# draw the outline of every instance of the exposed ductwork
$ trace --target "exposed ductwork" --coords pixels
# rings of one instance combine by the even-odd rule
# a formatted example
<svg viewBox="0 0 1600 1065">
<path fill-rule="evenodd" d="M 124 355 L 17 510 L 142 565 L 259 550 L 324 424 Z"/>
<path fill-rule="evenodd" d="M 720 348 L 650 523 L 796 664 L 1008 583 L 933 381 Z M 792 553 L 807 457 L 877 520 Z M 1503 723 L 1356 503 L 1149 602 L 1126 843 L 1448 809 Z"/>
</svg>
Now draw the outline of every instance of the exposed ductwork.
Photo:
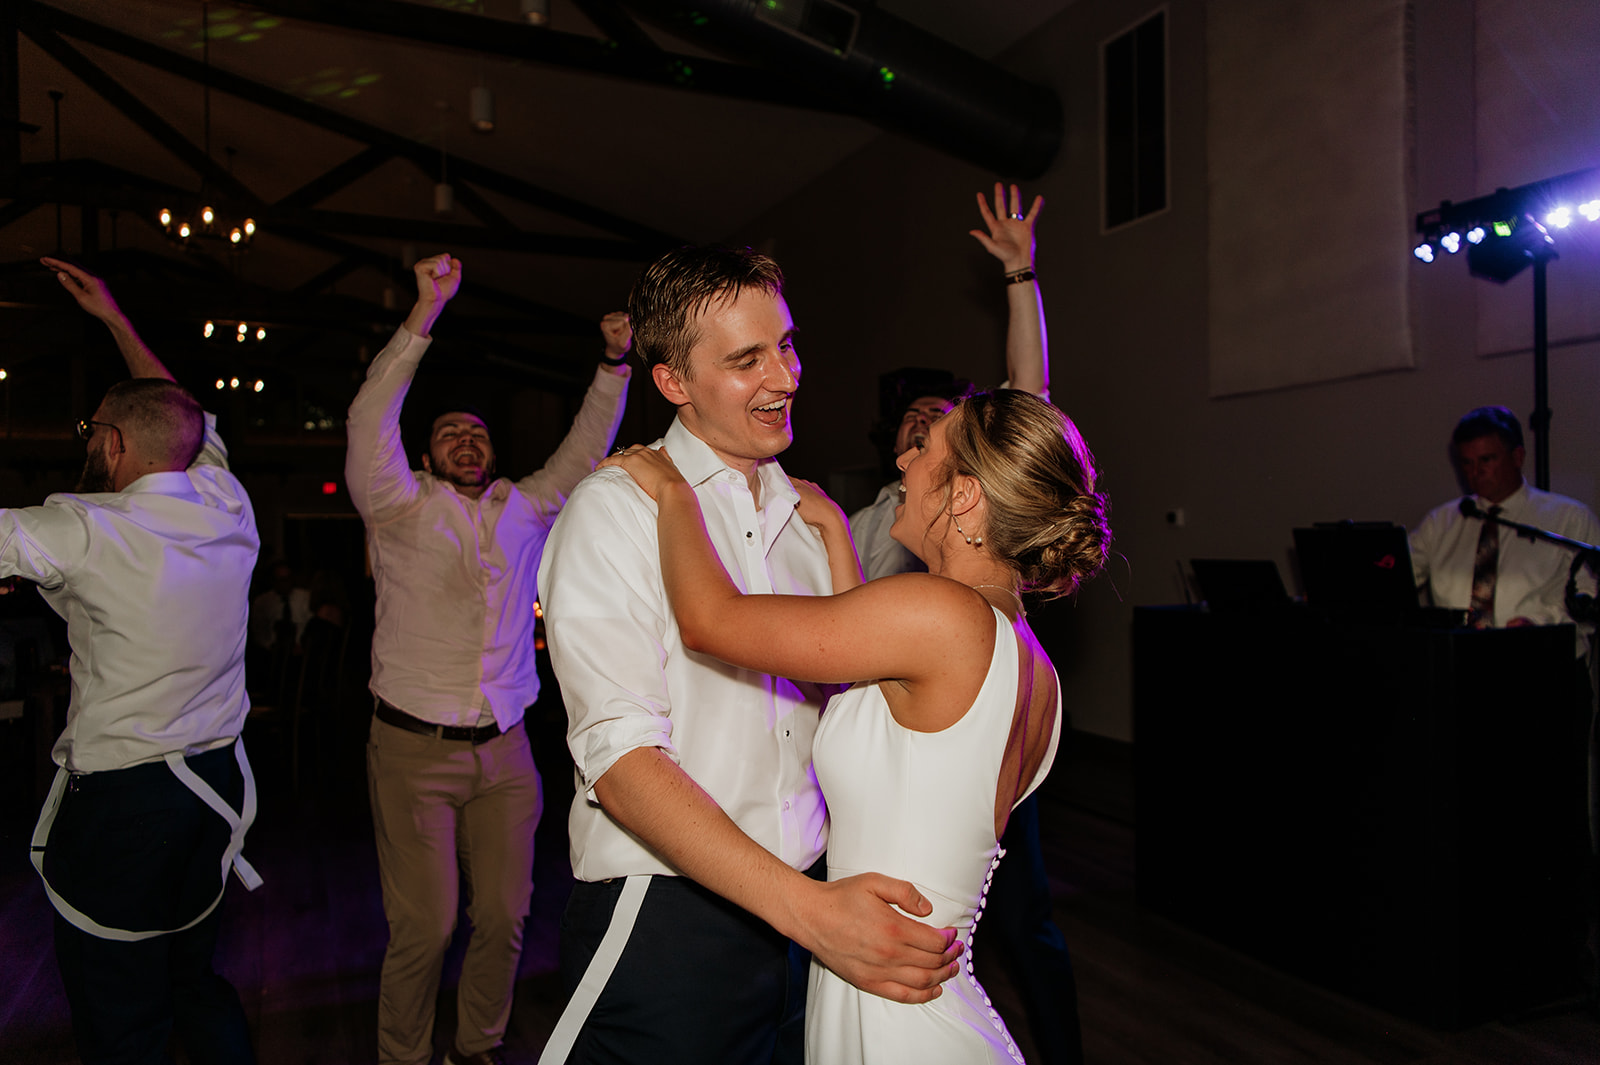
<svg viewBox="0 0 1600 1065">
<path fill-rule="evenodd" d="M 1010 178 L 1035 179 L 1048 168 L 1060 146 L 1064 121 L 1060 100 L 1053 90 L 1032 83 L 872 6 L 853 7 L 836 0 L 697 0 L 692 6 L 679 0 L 624 0 L 629 10 L 682 36 L 697 39 L 725 54 L 790 74 L 838 109 Z"/>
</svg>

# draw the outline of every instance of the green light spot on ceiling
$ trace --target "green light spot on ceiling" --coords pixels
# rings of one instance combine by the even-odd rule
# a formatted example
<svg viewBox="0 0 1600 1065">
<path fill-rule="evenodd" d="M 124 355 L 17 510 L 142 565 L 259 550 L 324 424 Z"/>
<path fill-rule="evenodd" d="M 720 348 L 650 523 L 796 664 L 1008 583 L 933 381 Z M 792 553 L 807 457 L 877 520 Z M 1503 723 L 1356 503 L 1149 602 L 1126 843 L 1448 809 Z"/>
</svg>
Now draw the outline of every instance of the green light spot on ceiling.
<svg viewBox="0 0 1600 1065">
<path fill-rule="evenodd" d="M 890 69 L 886 67 L 880 67 L 879 73 L 882 80 L 885 85 L 891 84 L 896 78 L 896 74 Z"/>
<path fill-rule="evenodd" d="M 233 37 L 240 33 L 241 27 L 234 23 L 225 23 L 210 25 L 207 35 L 213 39 Z"/>
<path fill-rule="evenodd" d="M 383 74 L 377 73 L 366 73 L 358 76 L 352 79 L 352 84 L 359 86 L 367 86 L 375 83 L 381 80 Z"/>
<path fill-rule="evenodd" d="M 185 36 L 185 31 L 181 29 L 171 29 L 163 32 L 159 35 L 163 39 L 173 39 Z"/>
<path fill-rule="evenodd" d="M 310 76 L 316 79 L 326 79 L 338 77 L 343 74 L 343 67 L 334 67 L 330 68 L 326 68 Z"/>
<path fill-rule="evenodd" d="M 191 17 L 186 17 L 175 20 L 175 25 L 182 27 L 189 27 L 199 25 L 199 20 Z"/>
<path fill-rule="evenodd" d="M 343 87 L 343 83 L 335 81 L 331 82 L 324 81 L 311 86 L 306 90 L 309 96 L 324 96 L 338 91 Z"/>
<path fill-rule="evenodd" d="M 252 27 L 259 30 L 265 30 L 275 28 L 282 24 L 280 19 L 267 17 L 257 19 L 251 23 Z"/>
<path fill-rule="evenodd" d="M 339 92 L 338 97 L 343 99 L 357 96 L 360 92 L 360 89 L 351 87 L 353 88 L 347 88 Z"/>
<path fill-rule="evenodd" d="M 239 42 L 249 42 L 261 39 L 263 35 L 256 32 L 247 32 L 239 35 L 235 40 Z"/>
</svg>

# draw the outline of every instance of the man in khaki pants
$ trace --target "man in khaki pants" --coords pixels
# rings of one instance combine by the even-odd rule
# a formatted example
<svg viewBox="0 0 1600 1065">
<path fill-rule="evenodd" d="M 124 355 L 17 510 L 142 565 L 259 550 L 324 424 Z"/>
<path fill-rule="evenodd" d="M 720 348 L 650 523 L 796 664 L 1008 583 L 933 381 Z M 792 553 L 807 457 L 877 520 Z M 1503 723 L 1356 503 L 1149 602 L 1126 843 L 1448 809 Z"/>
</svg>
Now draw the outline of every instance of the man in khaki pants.
<svg viewBox="0 0 1600 1065">
<path fill-rule="evenodd" d="M 625 401 L 629 336 L 625 315 L 606 317 L 606 352 L 573 426 L 545 468 L 517 482 L 494 476 L 495 453 L 483 415 L 469 409 L 447 409 L 434 420 L 421 471 L 412 471 L 400 441 L 399 414 L 436 319 L 461 285 L 461 263 L 446 254 L 417 263 L 418 302 L 377 359 L 349 411 L 346 480 L 365 523 L 377 591 L 372 684 L 376 706 L 368 752 L 369 781 L 384 902 L 391 934 L 380 978 L 378 1055 L 384 1065 L 425 1065 L 431 1057 L 434 1008 L 442 961 L 455 924 L 461 873 L 469 885 L 468 913 L 473 929 L 458 988 L 458 1028 L 447 1064 L 488 1065 L 499 1062 L 532 887 L 533 838 L 542 806 L 539 780 L 521 721 L 539 688 L 534 651 L 535 579 L 546 536 L 565 498 L 611 445 Z"/>
</svg>

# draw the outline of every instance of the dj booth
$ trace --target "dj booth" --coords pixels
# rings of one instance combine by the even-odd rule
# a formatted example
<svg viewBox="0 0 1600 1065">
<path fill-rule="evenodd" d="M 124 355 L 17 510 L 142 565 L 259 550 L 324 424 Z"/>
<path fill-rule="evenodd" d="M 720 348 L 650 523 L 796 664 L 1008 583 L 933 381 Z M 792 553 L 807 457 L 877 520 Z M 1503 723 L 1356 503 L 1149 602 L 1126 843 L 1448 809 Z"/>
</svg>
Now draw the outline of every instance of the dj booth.
<svg viewBox="0 0 1600 1065">
<path fill-rule="evenodd" d="M 1297 608 L 1233 616 L 1174 606 L 1134 611 L 1137 874 L 1140 904 L 1277 967 L 1395 1013 L 1442 1027 L 1463 1026 L 1576 994 L 1585 922 L 1581 898 L 1586 782 L 1581 743 L 1576 738 L 1574 632 L 1571 626 L 1480 631 L 1337 622 Z"/>
</svg>

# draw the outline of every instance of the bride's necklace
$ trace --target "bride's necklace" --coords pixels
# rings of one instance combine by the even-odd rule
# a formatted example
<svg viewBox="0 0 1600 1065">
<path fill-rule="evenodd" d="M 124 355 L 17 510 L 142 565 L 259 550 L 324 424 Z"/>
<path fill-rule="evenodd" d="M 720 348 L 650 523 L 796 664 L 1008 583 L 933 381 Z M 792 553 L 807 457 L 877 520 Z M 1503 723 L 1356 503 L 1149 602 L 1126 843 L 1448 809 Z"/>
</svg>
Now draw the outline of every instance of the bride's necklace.
<svg viewBox="0 0 1600 1065">
<path fill-rule="evenodd" d="M 975 590 L 981 588 L 993 588 L 1003 591 L 1017 601 L 1020 616 L 1026 616 L 1027 612 L 1022 599 L 1015 591 L 1008 587 L 990 584 L 979 584 L 970 586 Z"/>
</svg>

